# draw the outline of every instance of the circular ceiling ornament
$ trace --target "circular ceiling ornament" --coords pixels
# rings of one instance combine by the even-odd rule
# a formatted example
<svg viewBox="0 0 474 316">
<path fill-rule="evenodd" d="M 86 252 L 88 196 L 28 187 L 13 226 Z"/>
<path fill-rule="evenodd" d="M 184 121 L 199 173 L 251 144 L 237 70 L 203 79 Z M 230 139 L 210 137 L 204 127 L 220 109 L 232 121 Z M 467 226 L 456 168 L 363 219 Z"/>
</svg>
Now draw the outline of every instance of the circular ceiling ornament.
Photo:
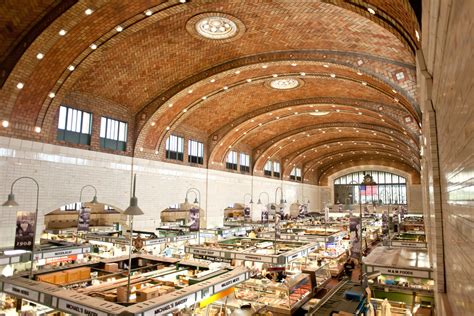
<svg viewBox="0 0 474 316">
<path fill-rule="evenodd" d="M 303 85 L 305 83 L 300 79 L 288 77 L 286 78 L 279 78 L 271 80 L 266 81 L 265 84 L 268 88 L 279 90 L 289 90 L 297 88 Z"/>
<path fill-rule="evenodd" d="M 219 41 L 223 42 L 235 40 L 242 36 L 245 30 L 244 24 L 236 18 L 227 14 L 214 12 L 212 13 L 205 13 L 197 15 L 188 20 L 186 27 L 189 33 L 195 37 L 203 40 L 214 41 Z"/>
</svg>

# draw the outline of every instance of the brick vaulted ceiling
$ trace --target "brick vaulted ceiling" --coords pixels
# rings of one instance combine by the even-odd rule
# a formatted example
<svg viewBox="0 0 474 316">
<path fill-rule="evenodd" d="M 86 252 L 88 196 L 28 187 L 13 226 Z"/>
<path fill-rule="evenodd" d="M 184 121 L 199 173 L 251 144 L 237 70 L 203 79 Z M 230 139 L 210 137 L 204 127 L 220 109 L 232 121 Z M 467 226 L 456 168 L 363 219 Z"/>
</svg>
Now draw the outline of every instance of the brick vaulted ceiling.
<svg viewBox="0 0 474 316">
<path fill-rule="evenodd" d="M 98 116 L 105 115 L 127 121 L 129 125 L 129 149 L 125 154 L 151 159 L 163 159 L 164 141 L 170 133 L 197 139 L 206 143 L 206 160 L 208 168 L 221 169 L 230 149 L 247 151 L 253 157 L 254 174 L 260 175 L 267 158 L 281 161 L 285 178 L 294 166 L 301 166 L 307 182 L 317 182 L 333 170 L 365 160 L 419 174 L 419 142 L 421 114 L 417 104 L 414 56 L 420 34 L 415 14 L 407 0 L 323 0 L 194 0 L 183 3 L 178 0 L 140 0 L 128 1 L 69 1 L 69 7 L 59 7 L 55 1 L 36 1 L 28 14 L 16 16 L 21 10 L 19 2 L 9 1 L 0 5 L 4 18 L 1 22 L 3 59 L 12 60 L 13 45 L 30 42 L 11 70 L 5 69 L 6 79 L 0 92 L 0 119 L 10 121 L 10 128 L 0 130 L 0 134 L 55 143 L 58 106 L 66 104 L 89 111 Z M 237 23 L 237 35 L 227 40 L 206 39 L 195 33 L 194 22 L 200 15 L 221 15 Z M 31 25 L 42 16 L 53 16 L 41 32 L 31 41 Z M 297 80 L 298 87 L 286 90 L 271 88 L 271 81 L 281 79 Z M 19 81 L 25 85 L 21 90 L 16 87 Z M 13 29 L 9 34 L 4 30 L 7 25 Z M 93 131 L 98 132 L 98 123 L 94 122 Z M 84 13 L 89 7 L 93 12 L 89 16 Z M 102 150 L 92 143 L 89 149 Z M 62 29 L 67 32 L 62 37 L 57 33 Z M 42 59 L 35 58 L 39 52 L 45 55 Z M 34 133 L 35 127 L 41 127 L 41 133 Z"/>
</svg>

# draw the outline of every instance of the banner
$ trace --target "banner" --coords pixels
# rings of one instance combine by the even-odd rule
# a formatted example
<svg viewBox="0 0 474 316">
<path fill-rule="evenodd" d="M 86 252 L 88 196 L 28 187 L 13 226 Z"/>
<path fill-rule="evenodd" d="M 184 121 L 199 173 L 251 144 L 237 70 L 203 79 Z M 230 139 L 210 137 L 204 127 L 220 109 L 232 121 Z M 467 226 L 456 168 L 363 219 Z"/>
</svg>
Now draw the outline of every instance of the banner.
<svg viewBox="0 0 474 316">
<path fill-rule="evenodd" d="M 360 258 L 361 248 L 361 244 L 360 227 L 361 221 L 360 217 L 352 217 L 350 218 L 349 227 L 350 234 L 351 248 L 351 257 L 354 258 L 358 259 Z"/>
<path fill-rule="evenodd" d="M 244 219 L 246 220 L 250 220 L 251 216 L 250 209 L 250 207 L 246 206 L 244 209 Z"/>
<path fill-rule="evenodd" d="M 35 231 L 35 212 L 28 212 L 18 211 L 17 214 L 16 225 L 15 242 L 14 249 L 33 250 L 33 242 Z"/>
<path fill-rule="evenodd" d="M 189 231 L 199 231 L 200 229 L 200 210 L 197 208 L 191 208 L 189 211 Z"/>
<path fill-rule="evenodd" d="M 87 207 L 81 207 L 81 209 L 79 211 L 78 222 L 77 231 L 87 231 L 89 230 L 89 226 L 91 214 L 91 209 Z"/>
</svg>

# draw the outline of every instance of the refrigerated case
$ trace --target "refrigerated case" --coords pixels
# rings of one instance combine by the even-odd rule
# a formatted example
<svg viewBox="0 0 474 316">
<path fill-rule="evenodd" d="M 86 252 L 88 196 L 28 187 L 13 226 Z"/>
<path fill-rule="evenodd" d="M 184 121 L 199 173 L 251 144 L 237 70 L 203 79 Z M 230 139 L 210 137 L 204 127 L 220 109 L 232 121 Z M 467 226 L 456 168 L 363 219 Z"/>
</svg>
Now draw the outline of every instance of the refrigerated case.
<svg viewBox="0 0 474 316">
<path fill-rule="evenodd" d="M 250 279 L 236 287 L 235 295 L 237 299 L 247 302 L 259 305 L 266 305 L 268 309 L 276 315 L 291 315 L 312 297 L 312 290 L 310 276 L 304 273 L 287 278 L 284 283 L 274 282 L 265 278 L 263 279 Z"/>
</svg>

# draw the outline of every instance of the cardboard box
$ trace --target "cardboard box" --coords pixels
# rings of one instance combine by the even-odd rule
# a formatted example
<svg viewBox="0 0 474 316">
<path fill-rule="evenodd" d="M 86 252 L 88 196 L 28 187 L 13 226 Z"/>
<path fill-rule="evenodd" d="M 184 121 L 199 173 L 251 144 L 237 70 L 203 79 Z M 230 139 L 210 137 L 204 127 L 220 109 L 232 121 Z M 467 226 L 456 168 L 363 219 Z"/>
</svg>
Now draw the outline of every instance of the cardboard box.
<svg viewBox="0 0 474 316">
<path fill-rule="evenodd" d="M 160 288 L 150 287 L 148 288 L 147 288 L 136 291 L 137 302 L 143 302 L 150 299 L 157 297 L 161 295 L 159 289 Z"/>
<path fill-rule="evenodd" d="M 37 276 L 36 279 L 41 282 L 45 282 L 47 283 L 54 284 L 55 280 L 54 279 L 54 275 L 50 274 L 46 274 Z"/>
<path fill-rule="evenodd" d="M 78 272 L 79 271 L 80 276 L 80 280 L 83 280 L 90 279 L 91 269 L 90 267 L 80 267 L 82 268 L 77 268 Z"/>
<path fill-rule="evenodd" d="M 67 282 L 67 274 L 63 272 L 56 272 L 58 273 L 54 273 L 54 283 L 60 285 L 66 284 Z"/>
<path fill-rule="evenodd" d="M 127 300 L 127 287 L 125 286 L 121 286 L 123 287 L 118 287 L 116 291 L 117 291 L 117 302 L 126 302 Z"/>
<path fill-rule="evenodd" d="M 110 272 L 117 272 L 119 271 L 118 266 L 118 264 L 116 263 L 106 263 L 104 269 L 105 271 Z"/>
<path fill-rule="evenodd" d="M 104 299 L 107 301 L 112 302 L 116 302 L 117 300 L 117 295 L 115 294 L 109 293 L 111 294 L 104 294 Z"/>
</svg>

